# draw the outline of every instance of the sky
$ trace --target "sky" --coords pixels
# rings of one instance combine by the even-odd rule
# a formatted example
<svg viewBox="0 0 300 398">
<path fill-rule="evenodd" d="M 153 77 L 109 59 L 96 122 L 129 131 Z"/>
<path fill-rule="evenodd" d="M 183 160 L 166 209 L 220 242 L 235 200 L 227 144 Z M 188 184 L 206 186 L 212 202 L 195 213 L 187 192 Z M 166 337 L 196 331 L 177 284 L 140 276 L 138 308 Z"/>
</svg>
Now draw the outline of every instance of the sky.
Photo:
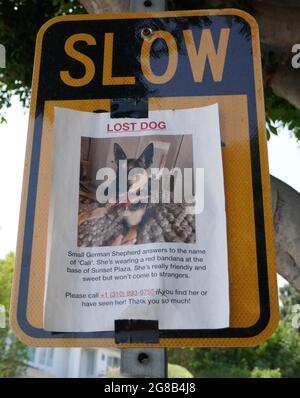
<svg viewBox="0 0 300 398">
<path fill-rule="evenodd" d="M 12 106 L 7 112 L 7 124 L 0 124 L 0 181 L 1 185 L 0 206 L 0 259 L 5 257 L 11 251 L 15 251 L 16 245 L 20 202 L 21 196 L 23 172 L 27 134 L 28 116 L 28 111 L 23 109 L 17 98 L 14 98 Z M 282 129 L 278 136 L 273 135 L 268 143 L 269 165 L 271 174 L 286 182 L 295 189 L 300 192 L 300 180 L 299 176 L 300 164 L 300 145 L 287 129 Z M 283 278 L 279 277 L 279 286 L 284 283 Z"/>
<path fill-rule="evenodd" d="M 28 119 L 28 111 L 24 110 L 18 100 L 14 97 L 12 106 L 7 113 L 7 123 L 0 124 L 0 182 L 1 186 L 0 193 L 0 258 L 4 258 L 6 254 L 11 251 L 15 251 L 16 245 L 18 225 L 19 211 L 21 195 L 26 143 Z"/>
</svg>

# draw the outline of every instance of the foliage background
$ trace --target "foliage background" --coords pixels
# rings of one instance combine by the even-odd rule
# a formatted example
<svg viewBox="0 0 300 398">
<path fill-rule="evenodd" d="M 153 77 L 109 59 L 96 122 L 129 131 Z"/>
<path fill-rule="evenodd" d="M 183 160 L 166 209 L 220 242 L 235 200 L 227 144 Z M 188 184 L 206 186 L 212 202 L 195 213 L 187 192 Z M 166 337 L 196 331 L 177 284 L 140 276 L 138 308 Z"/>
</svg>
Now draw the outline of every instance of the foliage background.
<svg viewBox="0 0 300 398">
<path fill-rule="evenodd" d="M 22 375 L 26 368 L 24 363 L 27 359 L 27 347 L 13 336 L 8 326 L 9 308 L 11 289 L 14 258 L 13 253 L 9 253 L 5 260 L 0 260 L 0 304 L 4 305 L 6 312 L 6 329 L 0 329 L 0 378 L 17 377 Z"/>
<path fill-rule="evenodd" d="M 294 289 L 288 285 L 286 285 L 280 289 L 281 315 L 281 322 L 275 333 L 266 341 L 257 347 L 243 348 L 203 348 L 181 349 L 173 349 L 169 350 L 169 361 L 173 363 L 178 363 L 186 367 L 195 377 L 240 378 L 257 377 L 276 378 L 280 377 L 289 378 L 300 378 L 300 335 L 299 330 L 292 327 L 292 319 L 295 314 L 292 311 L 293 305 L 300 304 L 300 294 Z"/>
</svg>

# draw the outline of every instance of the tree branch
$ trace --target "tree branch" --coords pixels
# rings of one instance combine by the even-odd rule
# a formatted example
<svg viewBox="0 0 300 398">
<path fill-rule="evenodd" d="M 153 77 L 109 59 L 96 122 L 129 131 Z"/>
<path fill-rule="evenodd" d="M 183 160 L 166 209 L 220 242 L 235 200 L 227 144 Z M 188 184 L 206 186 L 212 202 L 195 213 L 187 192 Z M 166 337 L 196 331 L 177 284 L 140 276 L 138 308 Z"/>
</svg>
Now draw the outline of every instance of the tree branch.
<svg viewBox="0 0 300 398">
<path fill-rule="evenodd" d="M 272 204 L 273 208 L 274 236 L 275 238 L 276 256 L 277 268 L 278 273 L 288 280 L 291 285 L 300 291 L 300 222 L 300 193 L 295 190 L 285 183 L 271 175 Z"/>
<path fill-rule="evenodd" d="M 251 3 L 252 12 L 259 25 L 260 35 L 261 42 L 268 45 L 273 46 L 274 49 L 279 48 L 281 52 L 286 53 L 290 51 L 291 47 L 299 38 L 300 2 L 297 7 L 292 0 L 279 2 L 274 0 L 254 0 Z"/>
<path fill-rule="evenodd" d="M 272 78 L 270 84 L 273 90 L 276 95 L 283 98 L 289 102 L 293 105 L 298 109 L 300 109 L 300 71 L 292 68 L 289 60 L 288 62 L 283 64 L 279 66 Z"/>
<path fill-rule="evenodd" d="M 254 0 L 251 4 L 253 14 L 257 20 L 259 25 L 261 42 L 268 51 L 276 55 L 278 65 L 272 75 L 270 82 L 271 87 L 276 95 L 283 98 L 300 110 L 299 71 L 292 68 L 291 63 L 292 56 L 291 49 L 294 44 L 300 41 L 299 20 L 300 22 L 300 2 L 293 0 L 284 1 L 276 0 Z"/>
<path fill-rule="evenodd" d="M 97 14 L 113 12 L 124 12 L 129 10 L 130 0 L 79 0 L 79 1 L 84 8 L 85 8 L 88 13 L 93 14 Z"/>
</svg>

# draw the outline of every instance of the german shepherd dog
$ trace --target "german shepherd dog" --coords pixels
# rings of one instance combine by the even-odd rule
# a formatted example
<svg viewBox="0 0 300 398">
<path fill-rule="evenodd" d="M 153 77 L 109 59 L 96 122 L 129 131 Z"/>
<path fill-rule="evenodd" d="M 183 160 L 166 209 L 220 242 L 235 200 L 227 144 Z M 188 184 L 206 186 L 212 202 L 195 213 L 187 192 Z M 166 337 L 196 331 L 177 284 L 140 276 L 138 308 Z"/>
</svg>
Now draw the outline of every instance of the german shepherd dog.
<svg viewBox="0 0 300 398">
<path fill-rule="evenodd" d="M 117 210 L 123 226 L 123 234 L 114 239 L 109 245 L 115 245 L 132 244 L 136 242 L 138 229 L 144 226 L 146 221 L 151 217 L 152 213 L 148 208 L 149 198 L 151 194 L 151 181 L 146 170 L 153 164 L 154 148 L 153 142 L 149 144 L 138 158 L 127 158 L 126 154 L 119 144 L 114 143 L 114 159 L 116 167 L 115 193 L 117 202 L 114 204 L 107 203 L 106 205 L 99 206 L 93 210 L 80 213 L 78 219 L 78 226 L 89 220 L 93 220 L 104 217 L 108 211 L 112 211 Z M 95 200 L 94 195 L 84 190 L 84 186 L 81 186 L 81 195 Z M 126 184 L 121 184 L 121 192 L 120 189 L 120 178 L 124 178 Z M 147 184 L 149 189 L 144 190 Z M 147 192 L 147 195 L 143 195 L 143 192 Z M 109 191 L 106 188 L 106 193 Z"/>
<path fill-rule="evenodd" d="M 133 227 L 139 228 L 143 226 L 148 218 L 147 210 L 149 198 L 151 195 L 151 181 L 147 171 L 153 162 L 154 150 L 153 142 L 149 144 L 138 158 L 127 158 L 126 154 L 119 144 L 115 143 L 114 146 L 114 153 L 115 163 L 117 167 L 116 174 L 116 198 L 127 198 L 122 200 L 123 203 L 117 203 L 116 206 L 120 207 L 123 211 L 123 223 L 125 232 L 127 232 Z M 127 166 L 127 186 L 120 190 L 120 186 L 119 182 L 122 174 L 122 167 Z M 134 192 L 134 197 L 138 200 L 130 200 L 130 194 Z M 148 194 L 143 197 L 143 190 Z M 133 173 L 133 177 L 129 175 Z"/>
</svg>

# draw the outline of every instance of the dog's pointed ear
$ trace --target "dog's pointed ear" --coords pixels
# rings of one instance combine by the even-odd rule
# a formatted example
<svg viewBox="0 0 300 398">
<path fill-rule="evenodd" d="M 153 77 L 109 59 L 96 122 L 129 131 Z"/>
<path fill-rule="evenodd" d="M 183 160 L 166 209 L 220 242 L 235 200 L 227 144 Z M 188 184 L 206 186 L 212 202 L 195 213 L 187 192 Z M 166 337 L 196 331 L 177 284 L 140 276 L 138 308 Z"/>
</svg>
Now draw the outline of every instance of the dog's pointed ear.
<svg viewBox="0 0 300 398">
<path fill-rule="evenodd" d="M 125 153 L 119 144 L 115 143 L 114 146 L 114 152 L 115 162 L 117 163 L 121 160 L 126 160 L 127 158 Z"/>
<path fill-rule="evenodd" d="M 149 168 L 153 161 L 154 151 L 154 147 L 153 143 L 150 143 L 145 149 L 141 155 L 140 154 L 139 160 L 143 162 L 144 166 L 145 169 Z"/>
</svg>

